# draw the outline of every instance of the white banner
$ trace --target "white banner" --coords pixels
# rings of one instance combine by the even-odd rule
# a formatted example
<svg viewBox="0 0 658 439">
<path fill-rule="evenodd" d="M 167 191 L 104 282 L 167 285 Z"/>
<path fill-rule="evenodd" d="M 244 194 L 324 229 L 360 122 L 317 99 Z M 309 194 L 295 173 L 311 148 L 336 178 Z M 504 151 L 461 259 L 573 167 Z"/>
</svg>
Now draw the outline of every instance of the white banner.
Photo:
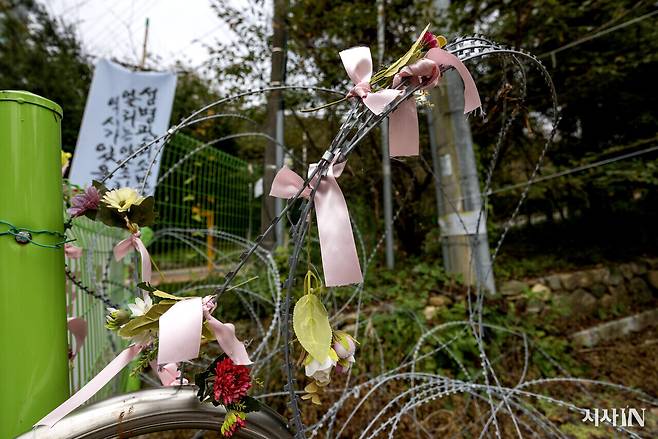
<svg viewBox="0 0 658 439">
<path fill-rule="evenodd" d="M 163 72 L 134 72 L 102 58 L 97 62 L 71 166 L 70 179 L 72 183 L 84 186 L 90 185 L 92 180 L 100 180 L 120 162 L 135 152 L 143 145 L 166 132 L 168 128 L 172 109 L 176 83 L 175 73 Z M 145 195 L 153 194 L 159 170 L 161 153 L 156 156 L 162 144 L 157 143 L 130 161 L 111 178 L 105 185 L 110 188 L 123 187 L 132 187 L 139 190 L 151 164 L 153 165 L 146 181 Z"/>
</svg>

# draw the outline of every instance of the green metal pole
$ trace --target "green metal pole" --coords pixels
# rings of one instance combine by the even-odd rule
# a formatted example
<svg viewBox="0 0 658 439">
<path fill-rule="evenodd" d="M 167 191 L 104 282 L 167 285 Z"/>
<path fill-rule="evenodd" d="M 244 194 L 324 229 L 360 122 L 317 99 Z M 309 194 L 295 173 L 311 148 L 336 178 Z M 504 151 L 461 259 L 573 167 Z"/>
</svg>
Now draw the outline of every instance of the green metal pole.
<svg viewBox="0 0 658 439">
<path fill-rule="evenodd" d="M 21 244 L 11 235 L 2 235 L 0 239 L 0 375 L 3 379 L 0 394 L 0 438 L 12 438 L 30 429 L 32 425 L 66 399 L 69 395 L 64 263 L 63 249 L 43 248 L 31 243 Z M 0 219 L 18 228 L 63 232 L 63 214 L 61 160 L 60 154 L 62 109 L 56 104 L 42 97 L 23 91 L 0 91 Z M 59 237 L 43 234 L 32 234 L 35 242 L 52 245 L 60 241 Z M 0 234 L 8 231 L 9 227 L 0 223 Z"/>
</svg>

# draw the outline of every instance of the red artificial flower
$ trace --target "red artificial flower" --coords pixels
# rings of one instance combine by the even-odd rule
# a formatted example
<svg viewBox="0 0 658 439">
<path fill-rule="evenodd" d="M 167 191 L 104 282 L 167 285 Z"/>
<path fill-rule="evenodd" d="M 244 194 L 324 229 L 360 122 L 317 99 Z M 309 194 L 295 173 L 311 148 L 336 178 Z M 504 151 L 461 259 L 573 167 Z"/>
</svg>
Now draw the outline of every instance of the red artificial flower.
<svg viewBox="0 0 658 439">
<path fill-rule="evenodd" d="M 217 363 L 215 371 L 216 375 L 213 388 L 215 400 L 225 406 L 238 401 L 245 396 L 251 385 L 251 380 L 249 370 L 246 366 L 239 365 L 235 365 L 229 357 Z"/>
<path fill-rule="evenodd" d="M 240 428 L 246 426 L 246 421 L 240 417 L 236 417 L 236 420 L 223 432 L 223 436 L 226 437 L 232 437 L 235 432 Z"/>
<path fill-rule="evenodd" d="M 422 41 L 422 45 L 426 47 L 428 49 L 435 48 L 439 47 L 439 43 L 436 37 L 430 32 L 425 32 L 423 35 Z"/>
</svg>

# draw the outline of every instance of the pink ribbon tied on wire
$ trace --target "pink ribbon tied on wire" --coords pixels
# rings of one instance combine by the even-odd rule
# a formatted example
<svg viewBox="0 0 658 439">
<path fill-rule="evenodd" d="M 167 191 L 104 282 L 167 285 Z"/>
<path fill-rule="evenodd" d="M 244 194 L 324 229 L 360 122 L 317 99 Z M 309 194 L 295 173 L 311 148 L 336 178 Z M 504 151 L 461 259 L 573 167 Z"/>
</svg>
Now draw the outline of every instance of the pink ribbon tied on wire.
<svg viewBox="0 0 658 439">
<path fill-rule="evenodd" d="M 426 53 L 425 57 L 410 65 L 404 67 L 395 75 L 392 86 L 397 87 L 403 79 L 409 77 L 412 85 L 426 84 L 421 89 L 436 87 L 441 76 L 440 65 L 454 67 L 460 75 L 464 84 L 464 114 L 472 111 L 481 106 L 480 98 L 474 81 L 465 65 L 455 56 L 440 48 L 432 48 Z M 370 49 L 366 47 L 356 47 L 340 52 L 340 56 L 348 75 L 356 85 L 348 95 L 361 97 L 364 104 L 376 115 L 380 115 L 390 103 L 403 94 L 402 90 L 385 89 L 371 94 L 369 82 L 372 76 L 372 62 Z M 411 97 L 402 102 L 389 116 L 389 151 L 391 156 L 413 156 L 419 154 L 419 140 L 417 112 L 415 99 Z"/>
<path fill-rule="evenodd" d="M 130 250 L 134 249 L 139 252 L 141 260 L 141 278 L 143 282 L 151 282 L 152 272 L 151 261 L 150 256 L 145 246 L 140 238 L 141 232 L 138 231 L 116 244 L 113 250 L 114 256 L 116 261 L 119 261 L 125 257 Z"/>
<path fill-rule="evenodd" d="M 248 365 L 252 363 L 246 351 L 245 345 L 235 337 L 235 327 L 229 323 L 225 324 L 212 317 L 212 313 L 215 308 L 214 296 L 207 296 L 203 298 L 198 297 L 179 301 L 160 317 L 159 328 L 159 341 L 158 364 L 164 365 L 155 369 L 163 385 L 175 385 L 180 382 L 177 362 L 184 361 L 198 357 L 201 338 L 201 327 L 204 316 L 222 349 L 235 364 Z M 135 358 L 147 346 L 139 344 L 133 344 L 124 350 L 83 387 L 67 400 L 35 424 L 51 427 L 94 395 Z"/>
<path fill-rule="evenodd" d="M 336 180 L 341 174 L 345 166 L 345 162 L 340 164 L 330 164 L 327 174 L 321 179 L 314 199 L 325 283 L 328 287 L 362 283 L 363 279 L 354 239 L 347 205 L 342 192 Z M 303 186 L 305 181 L 297 174 L 285 166 L 278 171 L 273 181 L 269 195 L 280 198 L 289 199 L 296 195 Z M 307 185 L 300 195 L 308 199 L 312 190 Z M 313 172 L 317 164 L 312 164 L 309 168 L 309 175 Z"/>
<path fill-rule="evenodd" d="M 234 325 L 230 323 L 222 323 L 211 315 L 216 306 L 214 296 L 207 296 L 203 299 L 199 297 L 181 300 L 176 303 L 159 318 L 159 331 L 158 364 L 176 363 L 193 359 L 198 357 L 200 348 L 203 320 L 204 316 L 223 352 L 237 365 L 248 365 L 252 363 L 249 357 L 244 344 L 237 339 Z"/>
<path fill-rule="evenodd" d="M 373 113 L 377 115 L 381 114 L 390 103 L 403 94 L 403 90 L 384 89 L 376 92 L 372 92 L 370 82 L 373 72 L 373 66 L 371 52 L 368 47 L 358 46 L 342 51 L 339 54 L 348 75 L 355 85 L 347 95 L 361 98 L 363 102 Z"/>
</svg>

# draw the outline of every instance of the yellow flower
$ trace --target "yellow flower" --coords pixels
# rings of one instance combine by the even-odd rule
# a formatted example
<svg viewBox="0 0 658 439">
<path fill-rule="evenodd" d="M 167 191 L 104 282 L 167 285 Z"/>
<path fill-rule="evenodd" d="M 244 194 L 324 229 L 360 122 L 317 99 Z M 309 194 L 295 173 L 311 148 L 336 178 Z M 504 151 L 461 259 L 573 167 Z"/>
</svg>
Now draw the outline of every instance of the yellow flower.
<svg viewBox="0 0 658 439">
<path fill-rule="evenodd" d="M 105 194 L 102 200 L 108 207 L 116 209 L 119 212 L 126 212 L 134 205 L 140 205 L 146 198 L 140 195 L 135 189 L 129 188 L 119 188 L 121 189 L 111 190 Z"/>
<path fill-rule="evenodd" d="M 62 151 L 61 152 L 61 165 L 63 168 L 69 164 L 69 161 L 72 156 L 72 154 L 68 152 Z"/>
</svg>

